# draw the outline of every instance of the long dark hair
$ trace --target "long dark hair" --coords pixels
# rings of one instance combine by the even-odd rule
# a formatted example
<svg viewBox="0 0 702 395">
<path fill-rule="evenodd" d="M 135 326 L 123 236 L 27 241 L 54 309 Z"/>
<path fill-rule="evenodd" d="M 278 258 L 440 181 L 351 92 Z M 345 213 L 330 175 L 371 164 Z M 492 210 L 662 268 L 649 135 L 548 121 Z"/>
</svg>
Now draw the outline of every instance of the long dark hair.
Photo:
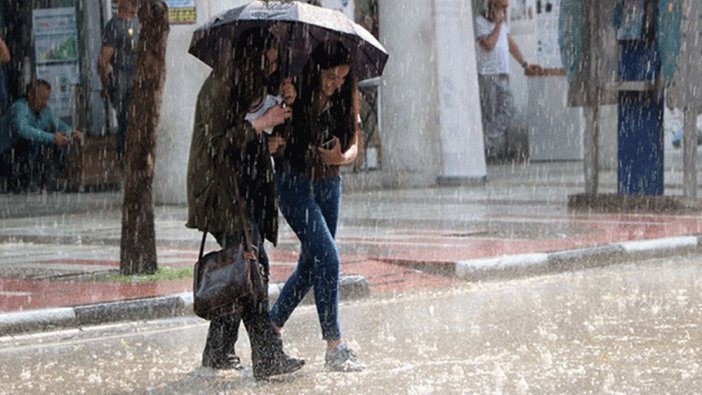
<svg viewBox="0 0 702 395">
<path fill-rule="evenodd" d="M 293 121 L 296 125 L 295 129 L 301 131 L 307 129 L 312 144 L 319 145 L 324 141 L 312 141 L 312 137 L 321 135 L 318 119 L 319 113 L 319 102 L 322 94 L 321 89 L 321 74 L 323 70 L 327 70 L 340 65 L 348 65 L 350 70 L 342 87 L 329 98 L 330 103 L 330 114 L 337 127 L 333 134 L 340 138 L 342 151 L 347 149 L 353 138 L 356 128 L 356 119 L 358 112 L 357 83 L 349 51 L 339 41 L 329 41 L 321 44 L 313 51 L 307 64 L 304 68 L 299 79 L 298 97 L 295 103 L 295 114 Z"/>
</svg>

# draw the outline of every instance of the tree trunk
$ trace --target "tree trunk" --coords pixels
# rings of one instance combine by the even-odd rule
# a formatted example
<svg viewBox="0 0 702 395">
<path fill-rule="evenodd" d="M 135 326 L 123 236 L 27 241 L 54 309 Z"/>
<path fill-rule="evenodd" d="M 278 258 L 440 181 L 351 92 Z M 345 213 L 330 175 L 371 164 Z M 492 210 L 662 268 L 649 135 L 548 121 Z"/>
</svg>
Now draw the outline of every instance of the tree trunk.
<svg viewBox="0 0 702 395">
<path fill-rule="evenodd" d="M 142 0 L 139 5 L 138 15 L 141 25 L 140 39 L 137 45 L 137 53 L 138 59 L 135 74 L 133 78 L 125 146 L 125 171 L 120 264 L 120 271 L 122 275 L 145 274 L 154 274 L 158 268 L 156 251 L 153 198 L 153 175 L 156 140 L 165 74 L 165 58 L 167 40 L 169 29 L 167 5 L 161 0 Z"/>
</svg>

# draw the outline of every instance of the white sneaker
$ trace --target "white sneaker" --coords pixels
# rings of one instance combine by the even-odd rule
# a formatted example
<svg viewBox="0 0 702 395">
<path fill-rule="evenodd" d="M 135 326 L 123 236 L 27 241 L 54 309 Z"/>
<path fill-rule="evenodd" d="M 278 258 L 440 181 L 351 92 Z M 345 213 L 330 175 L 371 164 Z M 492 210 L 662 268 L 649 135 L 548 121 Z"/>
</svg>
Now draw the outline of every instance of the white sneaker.
<svg viewBox="0 0 702 395">
<path fill-rule="evenodd" d="M 354 351 L 348 347 L 345 343 L 341 343 L 332 351 L 327 351 L 325 354 L 325 366 L 328 370 L 340 372 L 356 372 L 364 370 L 365 366 L 357 361 L 357 357 Z"/>
</svg>

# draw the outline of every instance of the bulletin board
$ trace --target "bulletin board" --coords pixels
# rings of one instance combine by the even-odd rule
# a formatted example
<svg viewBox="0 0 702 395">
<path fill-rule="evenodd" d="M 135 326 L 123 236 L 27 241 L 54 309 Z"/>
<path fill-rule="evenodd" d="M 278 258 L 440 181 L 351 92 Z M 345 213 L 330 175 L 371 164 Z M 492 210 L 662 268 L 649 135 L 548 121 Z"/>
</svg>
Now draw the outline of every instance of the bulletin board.
<svg viewBox="0 0 702 395">
<path fill-rule="evenodd" d="M 71 7 L 64 8 L 34 9 L 32 16 L 32 24 L 34 40 L 36 72 L 36 77 L 48 81 L 52 86 L 52 93 L 49 105 L 54 113 L 61 118 L 67 118 L 72 116 L 72 88 L 79 83 L 79 65 L 78 40 L 75 8 Z"/>
<path fill-rule="evenodd" d="M 537 57 L 541 66 L 545 68 L 562 68 L 561 54 L 559 42 L 559 21 L 561 2 L 560 0 L 537 0 L 536 11 L 536 19 Z"/>
<path fill-rule="evenodd" d="M 166 3 L 169 9 L 169 24 L 195 24 L 197 17 L 195 0 L 165 0 Z"/>
</svg>

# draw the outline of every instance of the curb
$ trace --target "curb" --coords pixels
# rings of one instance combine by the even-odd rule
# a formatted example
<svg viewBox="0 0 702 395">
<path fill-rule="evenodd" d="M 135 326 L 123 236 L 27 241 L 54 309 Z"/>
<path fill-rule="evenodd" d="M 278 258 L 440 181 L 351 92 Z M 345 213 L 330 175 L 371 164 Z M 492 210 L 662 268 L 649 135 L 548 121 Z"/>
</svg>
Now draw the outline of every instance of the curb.
<svg viewBox="0 0 702 395">
<path fill-rule="evenodd" d="M 648 259 L 669 255 L 672 251 L 678 254 L 700 252 L 702 245 L 702 235 L 687 236 L 615 243 L 610 245 L 600 246 L 546 253 L 521 254 L 455 262 L 455 276 L 463 280 L 472 281 L 492 280 L 498 278 L 508 278 L 562 272 L 608 266 L 612 264 L 635 260 Z"/>
<path fill-rule="evenodd" d="M 147 320 L 194 315 L 192 308 L 193 300 L 191 291 L 165 296 L 94 304 L 62 308 L 50 308 L 8 313 L 0 313 L 0 337 L 21 334 L 65 328 L 70 328 L 114 322 Z M 351 300 L 365 298 L 370 295 L 370 288 L 367 280 L 364 276 L 356 275 L 342 275 L 340 279 L 340 300 Z M 279 295 L 284 283 L 269 284 L 269 303 L 273 303 Z M 301 303 L 306 304 L 313 302 L 313 297 L 309 294 Z"/>
<path fill-rule="evenodd" d="M 624 242 L 608 245 L 544 253 L 521 254 L 453 262 L 447 262 L 454 267 L 453 276 L 468 281 L 480 281 L 521 277 L 532 275 L 539 275 L 601 267 L 634 260 L 648 259 L 670 255 L 672 253 L 678 254 L 702 252 L 702 235 L 697 235 Z M 0 337 L 4 336 L 49 330 L 102 324 L 111 322 L 147 320 L 192 315 L 192 293 L 188 292 L 173 295 L 62 308 L 52 308 L 0 314 Z M 342 275 L 340 279 L 340 300 L 351 300 L 363 298 L 370 296 L 369 283 L 363 275 Z M 273 303 L 280 293 L 283 283 L 269 284 L 269 302 Z M 302 303 L 307 304 L 313 303 L 313 296 L 308 294 Z M 417 265 L 423 270 L 429 265 L 425 263 Z"/>
</svg>

